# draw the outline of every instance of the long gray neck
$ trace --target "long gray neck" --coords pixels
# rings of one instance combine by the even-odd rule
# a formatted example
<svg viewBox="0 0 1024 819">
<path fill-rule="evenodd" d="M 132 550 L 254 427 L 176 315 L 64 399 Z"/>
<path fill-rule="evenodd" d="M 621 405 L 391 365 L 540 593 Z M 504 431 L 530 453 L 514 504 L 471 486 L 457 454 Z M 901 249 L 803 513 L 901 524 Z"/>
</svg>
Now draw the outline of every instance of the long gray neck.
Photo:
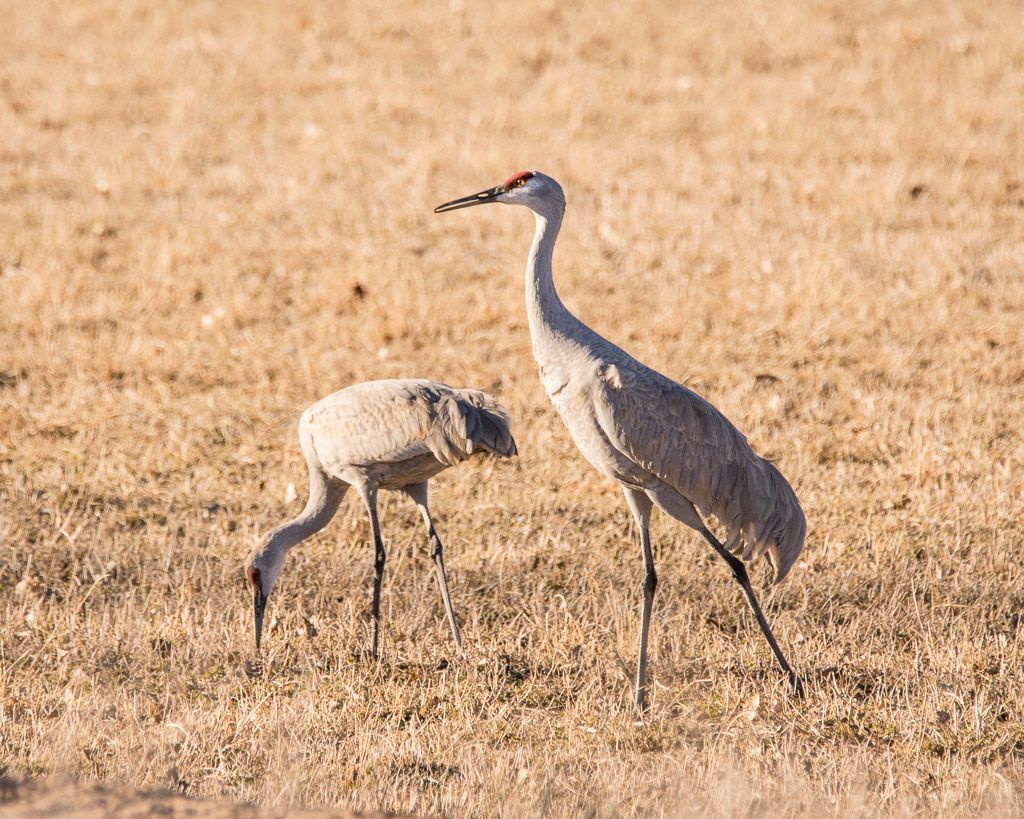
<svg viewBox="0 0 1024 819">
<path fill-rule="evenodd" d="M 525 292 L 527 313 L 535 357 L 539 355 L 548 345 L 567 338 L 572 330 L 579 322 L 568 310 L 561 301 L 554 286 L 552 272 L 552 256 L 564 212 L 564 206 L 559 203 L 550 207 L 546 212 L 534 211 L 536 227 L 526 266 Z"/>
<path fill-rule="evenodd" d="M 287 551 L 327 525 L 333 517 L 344 494 L 336 485 L 328 485 L 318 471 L 310 468 L 310 496 L 304 509 L 297 517 L 282 524 L 270 531 L 265 537 L 261 545 L 256 551 L 257 565 L 274 566 L 278 571 Z"/>
<path fill-rule="evenodd" d="M 330 518 L 324 519 L 320 517 L 307 515 L 305 511 L 296 518 L 280 525 L 267 534 L 262 551 L 278 555 L 283 558 L 284 554 L 293 547 L 324 527 Z"/>
</svg>

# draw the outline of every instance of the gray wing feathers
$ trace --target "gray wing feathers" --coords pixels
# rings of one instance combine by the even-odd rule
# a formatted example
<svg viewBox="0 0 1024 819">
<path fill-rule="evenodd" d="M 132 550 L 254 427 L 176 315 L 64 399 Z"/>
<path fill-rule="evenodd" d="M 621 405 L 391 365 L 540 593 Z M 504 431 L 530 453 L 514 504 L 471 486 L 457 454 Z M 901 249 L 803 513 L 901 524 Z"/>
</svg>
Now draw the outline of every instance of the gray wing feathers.
<svg viewBox="0 0 1024 819">
<path fill-rule="evenodd" d="M 744 437 L 716 408 L 695 393 L 652 370 L 620 367 L 615 375 L 623 381 L 621 389 L 607 378 L 597 402 L 597 416 L 611 443 L 630 460 L 666 484 L 699 509 L 702 514 L 715 516 L 728 530 L 726 547 L 749 561 L 766 554 L 775 568 L 775 583 L 783 580 L 801 552 L 806 531 L 805 519 L 794 491 L 773 464 L 754 453 Z"/>
</svg>

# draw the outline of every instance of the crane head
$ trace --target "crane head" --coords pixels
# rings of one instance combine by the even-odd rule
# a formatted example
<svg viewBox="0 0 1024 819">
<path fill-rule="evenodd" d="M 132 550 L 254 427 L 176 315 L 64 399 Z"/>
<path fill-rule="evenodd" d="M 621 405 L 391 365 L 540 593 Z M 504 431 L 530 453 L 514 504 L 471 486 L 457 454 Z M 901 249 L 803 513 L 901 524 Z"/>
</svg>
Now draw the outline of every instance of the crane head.
<svg viewBox="0 0 1024 819">
<path fill-rule="evenodd" d="M 266 603 L 269 595 L 264 592 L 262 582 L 262 570 L 251 564 L 246 570 L 246 578 L 253 591 L 255 635 L 256 647 L 258 652 L 260 646 Z"/>
<path fill-rule="evenodd" d="M 494 202 L 523 205 L 535 210 L 544 210 L 545 206 L 554 203 L 564 207 L 564 197 L 561 187 L 554 179 L 540 172 L 527 170 L 517 173 L 498 186 L 442 204 L 435 209 L 434 213 L 442 213 L 467 207 Z"/>
<path fill-rule="evenodd" d="M 253 605 L 256 648 L 260 647 L 266 604 L 275 580 L 281 569 L 283 554 L 273 547 L 273 540 L 271 536 L 260 549 L 259 547 L 246 564 L 245 575 L 253 595 Z"/>
</svg>

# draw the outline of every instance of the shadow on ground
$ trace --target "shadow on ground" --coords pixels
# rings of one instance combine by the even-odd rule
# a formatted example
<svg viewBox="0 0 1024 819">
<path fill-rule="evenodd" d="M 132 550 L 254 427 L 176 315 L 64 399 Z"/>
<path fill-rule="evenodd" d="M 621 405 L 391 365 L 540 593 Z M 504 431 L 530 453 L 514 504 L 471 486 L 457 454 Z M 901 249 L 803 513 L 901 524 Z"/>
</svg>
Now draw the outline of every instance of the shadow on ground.
<svg viewBox="0 0 1024 819">
<path fill-rule="evenodd" d="M 50 819 L 105 819 L 109 817 L 161 817 L 165 819 L 181 819 L 186 816 L 195 819 L 351 819 L 358 816 L 367 819 L 398 816 L 397 814 L 355 813 L 345 810 L 303 810 L 258 808 L 250 805 L 216 801 L 191 799 L 169 791 L 142 791 L 111 784 L 82 784 L 60 777 L 41 781 L 0 778 L 0 819 L 43 817 Z"/>
</svg>

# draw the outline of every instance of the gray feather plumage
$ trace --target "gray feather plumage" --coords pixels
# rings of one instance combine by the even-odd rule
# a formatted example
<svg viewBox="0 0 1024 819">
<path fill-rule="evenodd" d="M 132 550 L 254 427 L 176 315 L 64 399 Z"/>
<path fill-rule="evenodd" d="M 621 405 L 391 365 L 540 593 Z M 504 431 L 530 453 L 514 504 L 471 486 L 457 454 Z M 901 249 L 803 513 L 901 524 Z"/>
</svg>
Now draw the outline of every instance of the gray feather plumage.
<svg viewBox="0 0 1024 819">
<path fill-rule="evenodd" d="M 564 197 L 558 184 L 536 172 L 538 194 L 526 203 L 536 214 L 537 227 L 527 264 L 527 310 L 534 352 L 546 390 L 580 450 L 593 466 L 625 487 L 644 491 L 665 511 L 696 529 L 704 526 L 695 509 L 719 519 L 728 530 L 728 547 L 747 561 L 765 555 L 775 564 L 777 582 L 787 574 L 803 548 L 806 524 L 794 491 L 773 465 L 755 454 L 742 434 L 704 398 L 641 363 L 589 327 L 567 310 L 554 289 L 550 259 L 564 210 Z"/>
<path fill-rule="evenodd" d="M 753 453 L 742 434 L 709 403 L 685 387 L 648 368 L 585 325 L 567 309 L 558 296 L 552 278 L 552 255 L 565 210 L 564 192 L 555 180 L 534 170 L 512 176 L 504 185 L 445 203 L 436 209 L 436 213 L 493 202 L 527 206 L 535 215 L 535 235 L 526 260 L 525 299 L 533 351 L 544 388 L 583 456 L 599 471 L 620 484 L 637 526 L 645 570 L 638 660 L 634 702 L 641 713 L 647 708 L 648 643 L 657 578 L 650 535 L 650 517 L 654 505 L 702 534 L 729 567 L 744 592 L 760 628 L 781 666 L 798 692 L 802 686 L 778 646 L 750 585 L 744 565 L 708 530 L 700 513 L 718 518 L 728 529 L 727 547 L 748 561 L 763 555 L 774 562 L 777 582 L 786 575 L 802 549 L 806 522 L 791 487 L 772 464 Z"/>
<path fill-rule="evenodd" d="M 331 522 L 349 486 L 356 490 L 367 508 L 375 544 L 374 589 L 371 606 L 373 622 L 371 656 L 379 656 L 380 597 L 386 556 L 377 513 L 377 496 L 380 489 L 401 491 L 417 504 L 426 527 L 443 602 L 457 650 L 462 651 L 459 628 L 448 589 L 441 544 L 428 508 L 428 480 L 443 470 L 482 452 L 507 457 L 517 454 L 507 413 L 494 399 L 481 391 L 457 389 L 428 380 L 383 380 L 354 385 L 323 398 L 301 413 L 298 432 L 309 473 L 309 497 L 301 514 L 269 531 L 260 541 L 247 562 L 246 575 L 254 591 L 256 643 L 259 649 L 265 603 L 290 549 Z"/>
<path fill-rule="evenodd" d="M 339 474 L 347 468 L 386 464 L 396 465 L 430 454 L 445 468 L 471 457 L 477 449 L 506 458 L 516 454 L 508 413 L 492 397 L 480 391 L 453 388 L 441 383 L 416 379 L 375 381 L 358 384 L 327 396 L 307 409 L 300 419 L 300 438 L 309 440 L 319 462 L 329 474 Z"/>
</svg>

